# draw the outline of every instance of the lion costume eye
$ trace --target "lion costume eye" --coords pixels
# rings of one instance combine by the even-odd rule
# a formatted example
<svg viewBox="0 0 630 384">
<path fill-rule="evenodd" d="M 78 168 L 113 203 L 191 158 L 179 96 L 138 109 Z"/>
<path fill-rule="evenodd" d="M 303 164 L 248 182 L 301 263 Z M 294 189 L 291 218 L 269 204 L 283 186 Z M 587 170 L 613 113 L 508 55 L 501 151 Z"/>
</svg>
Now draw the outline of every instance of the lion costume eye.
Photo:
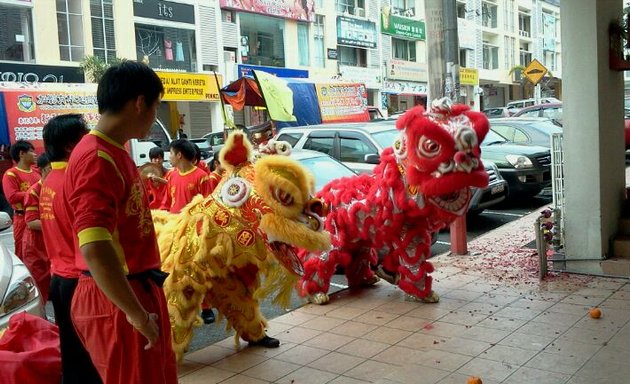
<svg viewBox="0 0 630 384">
<path fill-rule="evenodd" d="M 293 205 L 294 201 L 294 199 L 292 195 L 288 192 L 276 187 L 270 187 L 274 199 L 284 206 L 289 206 Z"/>
<path fill-rule="evenodd" d="M 425 137 L 422 137 L 419 142 L 418 147 L 418 151 L 421 156 L 428 158 L 432 158 L 438 155 L 441 149 L 440 144 L 432 140 Z"/>
<path fill-rule="evenodd" d="M 407 147 L 405 138 L 403 133 L 394 142 L 393 144 L 393 148 L 395 156 L 399 159 L 405 159 L 407 156 Z"/>
</svg>

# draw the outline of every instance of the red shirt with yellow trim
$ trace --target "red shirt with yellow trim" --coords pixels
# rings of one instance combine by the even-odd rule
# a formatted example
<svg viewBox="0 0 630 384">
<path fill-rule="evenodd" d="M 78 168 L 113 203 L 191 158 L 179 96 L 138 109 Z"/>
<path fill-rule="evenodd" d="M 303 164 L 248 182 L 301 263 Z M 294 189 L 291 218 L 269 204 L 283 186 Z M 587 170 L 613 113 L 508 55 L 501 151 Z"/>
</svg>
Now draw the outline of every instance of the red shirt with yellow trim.
<svg viewBox="0 0 630 384">
<path fill-rule="evenodd" d="M 202 170 L 207 174 L 210 174 L 211 172 L 206 162 L 202 160 L 200 160 L 197 164 L 196 166 Z"/>
<path fill-rule="evenodd" d="M 88 135 L 84 136 L 72 152 L 67 168 L 63 191 L 65 206 L 69 213 L 75 238 L 75 251 L 77 268 L 88 271 L 88 267 L 80 251 L 80 246 L 99 241 L 112 241 L 119 260 L 126 273 L 132 274 L 160 268 L 160 259 L 148 199 L 143 181 L 133 161 L 124 147 L 98 130 L 92 130 Z"/>
<path fill-rule="evenodd" d="M 150 209 L 159 209 L 164 199 L 167 192 L 167 183 L 153 181 L 148 178 L 145 181 L 145 186 L 149 199 L 149 205 Z M 168 181 L 169 177 L 173 170 L 167 170 L 162 178 Z"/>
<path fill-rule="evenodd" d="M 209 195 L 213 190 L 208 175 L 198 167 L 194 167 L 190 170 L 183 173 L 178 170 L 174 170 L 169 177 L 167 186 L 168 191 L 162 204 L 162 209 L 165 209 L 172 213 L 179 213 L 183 207 L 187 205 L 198 193 L 205 197 Z"/>
<path fill-rule="evenodd" d="M 32 169 L 28 171 L 23 170 L 17 167 L 12 167 L 4 173 L 2 180 L 2 187 L 7 200 L 14 210 L 20 211 L 24 211 L 24 203 L 27 191 L 31 186 L 39 181 L 41 177 L 39 173 Z"/>
<path fill-rule="evenodd" d="M 80 274 L 80 270 L 75 266 L 75 248 L 72 230 L 72 223 L 70 219 L 63 200 L 63 189 L 67 162 L 51 162 L 52 169 L 42 184 L 39 201 L 39 210 L 43 236 L 46 247 L 46 251 L 51 264 L 51 273 L 66 278 L 78 278 Z"/>
<path fill-rule="evenodd" d="M 40 218 L 39 209 L 39 204 L 40 196 L 42 185 L 42 181 L 41 179 L 34 184 L 27 190 L 24 202 L 25 218 L 25 222 L 29 222 L 41 219 Z"/>
</svg>

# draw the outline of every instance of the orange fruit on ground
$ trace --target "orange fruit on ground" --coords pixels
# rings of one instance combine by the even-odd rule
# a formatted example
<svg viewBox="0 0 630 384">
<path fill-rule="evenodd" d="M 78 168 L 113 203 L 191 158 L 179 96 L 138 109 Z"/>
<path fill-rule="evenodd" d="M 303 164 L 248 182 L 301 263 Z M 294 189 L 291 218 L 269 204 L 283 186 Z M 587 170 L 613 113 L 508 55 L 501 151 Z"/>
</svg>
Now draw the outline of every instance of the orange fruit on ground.
<svg viewBox="0 0 630 384">
<path fill-rule="evenodd" d="M 477 377 L 472 376 L 468 378 L 467 383 L 468 384 L 482 384 L 482 380 L 478 377 Z"/>
<path fill-rule="evenodd" d="M 600 309 L 598 308 L 593 308 L 589 310 L 589 314 L 591 318 L 595 319 L 599 319 L 601 317 L 602 313 Z"/>
</svg>

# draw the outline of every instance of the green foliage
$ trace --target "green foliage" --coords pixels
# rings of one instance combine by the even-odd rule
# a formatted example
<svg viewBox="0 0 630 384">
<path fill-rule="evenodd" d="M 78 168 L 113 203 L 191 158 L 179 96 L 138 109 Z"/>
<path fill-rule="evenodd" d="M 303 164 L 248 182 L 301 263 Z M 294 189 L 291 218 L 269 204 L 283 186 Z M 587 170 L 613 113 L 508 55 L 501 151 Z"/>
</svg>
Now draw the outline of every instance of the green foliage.
<svg viewBox="0 0 630 384">
<path fill-rule="evenodd" d="M 93 55 L 89 55 L 84 57 L 80 64 L 80 68 L 82 69 L 85 74 L 86 80 L 88 82 L 98 83 L 98 82 L 105 72 L 110 66 L 119 64 L 126 59 L 116 58 L 111 60 L 107 63 L 99 57 Z"/>
</svg>

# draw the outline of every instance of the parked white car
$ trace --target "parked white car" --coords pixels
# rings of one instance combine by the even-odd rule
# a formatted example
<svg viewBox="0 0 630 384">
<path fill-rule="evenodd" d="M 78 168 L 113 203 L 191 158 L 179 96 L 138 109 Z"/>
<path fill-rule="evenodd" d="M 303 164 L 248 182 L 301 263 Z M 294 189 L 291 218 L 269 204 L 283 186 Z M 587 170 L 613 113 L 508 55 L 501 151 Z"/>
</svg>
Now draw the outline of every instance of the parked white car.
<svg viewBox="0 0 630 384">
<path fill-rule="evenodd" d="M 40 294 L 37 288 L 34 280 L 27 268 L 17 257 L 13 252 L 9 251 L 5 245 L 0 243 L 0 330 L 7 327 L 10 317 L 14 314 L 25 311 L 36 316 L 44 317 L 45 313 Z M 8 214 L 4 212 L 0 212 L 0 231 L 8 229 L 13 224 Z"/>
</svg>

